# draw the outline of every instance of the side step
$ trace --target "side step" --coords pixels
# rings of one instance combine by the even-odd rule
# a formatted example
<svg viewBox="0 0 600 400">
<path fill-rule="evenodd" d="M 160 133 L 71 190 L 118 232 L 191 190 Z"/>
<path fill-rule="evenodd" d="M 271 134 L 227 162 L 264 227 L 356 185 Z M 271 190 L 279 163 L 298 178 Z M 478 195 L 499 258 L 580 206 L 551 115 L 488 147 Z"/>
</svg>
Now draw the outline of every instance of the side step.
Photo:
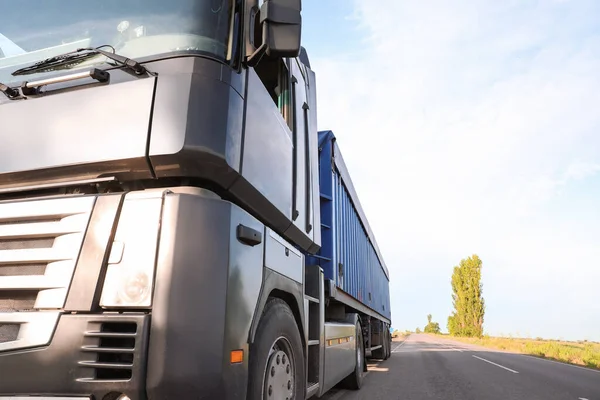
<svg viewBox="0 0 600 400">
<path fill-rule="evenodd" d="M 313 396 L 318 394 L 319 392 L 319 387 L 320 387 L 319 383 L 311 383 L 309 382 L 307 387 L 306 394 L 306 398 L 309 399 Z"/>
<path fill-rule="evenodd" d="M 323 384 L 324 372 L 322 368 L 324 364 L 324 281 L 323 270 L 318 266 L 310 265 L 312 266 L 305 266 L 304 309 L 307 323 L 305 326 L 305 337 L 307 341 L 307 346 L 306 350 L 307 358 L 306 372 L 307 382 L 307 399 L 315 395 L 320 395 L 323 388 Z"/>
</svg>

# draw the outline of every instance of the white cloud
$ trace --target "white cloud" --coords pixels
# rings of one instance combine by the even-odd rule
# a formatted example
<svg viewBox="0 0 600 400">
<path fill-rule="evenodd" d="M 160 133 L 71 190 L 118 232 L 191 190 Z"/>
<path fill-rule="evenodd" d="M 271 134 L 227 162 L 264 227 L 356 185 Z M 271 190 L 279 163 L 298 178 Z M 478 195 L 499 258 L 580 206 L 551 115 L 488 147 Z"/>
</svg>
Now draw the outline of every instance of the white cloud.
<svg viewBox="0 0 600 400">
<path fill-rule="evenodd" d="M 569 179 L 576 179 L 581 180 L 593 175 L 600 171 L 600 163 L 581 162 L 577 161 L 570 165 L 565 173 L 563 178 L 563 182 Z"/>
<path fill-rule="evenodd" d="M 587 3 L 568 4 L 501 2 L 431 0 L 421 2 L 383 0 L 355 2 L 354 17 L 363 30 L 365 39 L 359 46 L 359 56 L 311 60 L 318 78 L 319 128 L 334 130 L 364 206 L 392 274 L 398 294 L 393 296 L 393 311 L 398 324 L 411 329 L 431 311 L 443 327 L 450 306 L 449 279 L 453 265 L 476 251 L 484 260 L 490 279 L 484 282 L 490 293 L 489 328 L 535 330 L 535 325 L 519 327 L 499 303 L 508 292 L 516 304 L 539 304 L 520 283 L 538 278 L 535 295 L 542 303 L 565 279 L 539 276 L 549 271 L 577 271 L 571 276 L 582 278 L 599 264 L 595 241 L 556 232 L 568 224 L 569 209 L 547 210 L 560 193 L 569 195 L 569 184 L 587 179 L 600 171 L 600 139 L 596 133 L 600 123 L 597 107 L 600 102 L 600 36 L 585 31 Z M 434 290 L 446 291 L 435 301 L 422 308 L 416 295 L 435 297 Z M 591 222 L 600 222 L 596 212 L 596 220 L 580 220 L 580 228 L 600 232 Z M 573 249 L 579 252 L 580 263 L 576 266 L 565 266 Z M 598 324 L 581 320 L 582 332 L 598 331 Z M 578 282 L 579 287 L 592 291 L 592 282 Z M 532 279 L 520 280 L 519 270 Z M 530 262 L 534 259 L 543 260 L 543 265 Z M 581 301 L 572 297 L 573 305 Z"/>
</svg>

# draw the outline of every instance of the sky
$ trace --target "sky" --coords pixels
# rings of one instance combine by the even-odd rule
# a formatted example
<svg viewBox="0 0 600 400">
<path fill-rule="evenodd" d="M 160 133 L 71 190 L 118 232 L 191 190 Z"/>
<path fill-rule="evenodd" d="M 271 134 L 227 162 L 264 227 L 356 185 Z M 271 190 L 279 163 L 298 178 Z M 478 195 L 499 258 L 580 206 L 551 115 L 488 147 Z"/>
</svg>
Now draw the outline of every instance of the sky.
<svg viewBox="0 0 600 400">
<path fill-rule="evenodd" d="M 429 312 L 444 330 L 452 308 L 450 279 L 454 265 L 475 253 L 483 260 L 483 293 L 486 303 L 484 329 L 487 334 L 600 341 L 600 7 L 600 1 L 571 0 L 517 1 L 439 0 L 303 0 L 303 42 L 317 77 L 318 129 L 333 130 L 390 273 L 392 326 L 401 330 L 425 326 Z"/>
</svg>

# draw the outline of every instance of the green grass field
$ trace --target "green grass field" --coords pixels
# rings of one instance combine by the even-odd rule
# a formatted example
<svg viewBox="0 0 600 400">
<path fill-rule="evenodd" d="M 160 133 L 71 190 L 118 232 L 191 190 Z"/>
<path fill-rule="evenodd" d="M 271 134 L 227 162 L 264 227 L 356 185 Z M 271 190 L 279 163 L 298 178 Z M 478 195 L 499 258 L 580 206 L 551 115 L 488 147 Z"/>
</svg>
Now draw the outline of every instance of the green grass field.
<svg viewBox="0 0 600 400">
<path fill-rule="evenodd" d="M 554 360 L 593 368 L 600 369 L 600 343 L 580 342 L 571 342 L 537 339 L 525 339 L 496 337 L 470 338 L 454 337 L 443 334 L 443 337 L 458 341 L 491 348 L 536 356 Z"/>
</svg>

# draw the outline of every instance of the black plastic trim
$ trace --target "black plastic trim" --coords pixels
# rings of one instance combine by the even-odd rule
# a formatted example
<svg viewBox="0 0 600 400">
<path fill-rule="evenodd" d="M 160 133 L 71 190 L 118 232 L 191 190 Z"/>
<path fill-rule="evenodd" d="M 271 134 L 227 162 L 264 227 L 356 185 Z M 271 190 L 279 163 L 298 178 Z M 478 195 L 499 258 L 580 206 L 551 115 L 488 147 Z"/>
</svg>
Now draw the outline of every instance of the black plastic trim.
<svg viewBox="0 0 600 400">
<path fill-rule="evenodd" d="M 237 226 L 237 238 L 243 243 L 251 246 L 255 246 L 262 243 L 262 233 L 256 230 L 241 224 Z"/>
<path fill-rule="evenodd" d="M 287 294 L 295 301 L 290 304 L 289 298 L 285 299 L 293 310 L 299 326 L 301 336 L 304 342 L 307 340 L 304 334 L 305 318 L 304 314 L 303 285 L 266 267 L 264 269 L 264 278 L 260 296 L 250 331 L 249 343 L 253 343 L 260 318 L 269 297 L 275 293 L 274 297 L 278 297 L 282 294 Z"/>
<path fill-rule="evenodd" d="M 0 395 L 83 396 L 91 396 L 95 399 L 102 399 L 111 392 L 125 393 L 132 400 L 146 400 L 145 387 L 146 357 L 150 319 L 149 315 L 132 314 L 116 315 L 101 314 L 95 315 L 78 315 L 61 315 L 50 346 L 20 351 L 0 353 Z M 85 346 L 95 345 L 97 338 L 86 336 L 86 332 L 92 333 L 99 326 L 108 323 L 131 323 L 137 325 L 137 330 L 132 336 L 136 342 L 132 355 L 131 379 L 119 381 L 95 381 L 94 369 L 89 367 L 89 362 L 96 361 L 96 354 L 85 350 Z"/>
</svg>

